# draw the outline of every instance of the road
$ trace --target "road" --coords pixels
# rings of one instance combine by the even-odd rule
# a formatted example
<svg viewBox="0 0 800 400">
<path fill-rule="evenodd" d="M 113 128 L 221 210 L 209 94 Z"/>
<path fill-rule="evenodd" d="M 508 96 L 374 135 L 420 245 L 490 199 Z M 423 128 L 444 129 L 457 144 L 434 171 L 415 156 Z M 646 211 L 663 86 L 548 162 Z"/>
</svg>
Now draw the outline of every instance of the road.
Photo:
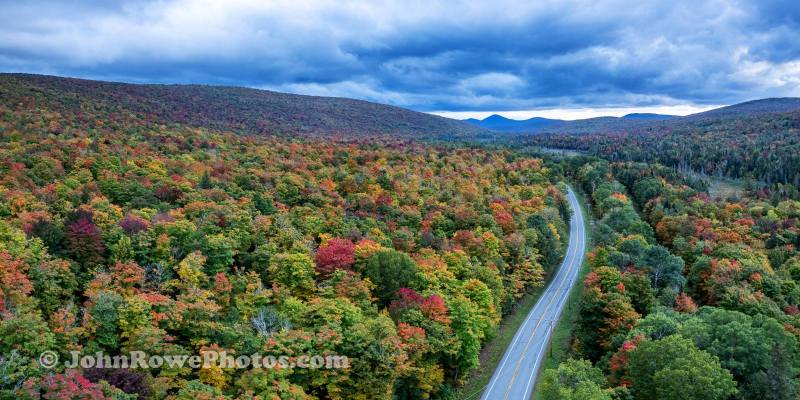
<svg viewBox="0 0 800 400">
<path fill-rule="evenodd" d="M 515 335 L 480 399 L 493 400 L 503 399 L 524 400 L 529 399 L 544 355 L 547 350 L 552 332 L 561 314 L 581 268 L 586 245 L 584 218 L 578 201 L 573 191 L 569 187 L 568 198 L 570 207 L 573 211 L 570 223 L 570 237 L 566 255 L 559 269 Z"/>
</svg>

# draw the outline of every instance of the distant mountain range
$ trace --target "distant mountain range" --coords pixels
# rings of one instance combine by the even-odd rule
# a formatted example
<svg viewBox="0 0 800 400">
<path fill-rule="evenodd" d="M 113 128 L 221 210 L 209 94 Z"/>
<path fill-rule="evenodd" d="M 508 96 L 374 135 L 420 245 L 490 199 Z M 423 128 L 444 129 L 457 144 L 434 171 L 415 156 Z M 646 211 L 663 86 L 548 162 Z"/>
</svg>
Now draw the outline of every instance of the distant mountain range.
<svg viewBox="0 0 800 400">
<path fill-rule="evenodd" d="M 538 134 L 564 134 L 579 135 L 614 134 L 618 135 L 631 134 L 651 134 L 683 131 L 688 132 L 705 130 L 712 126 L 730 126 L 734 121 L 741 126 L 760 125 L 762 120 L 772 120 L 775 114 L 793 113 L 800 110 L 800 98 L 770 98 L 750 101 L 690 115 L 656 119 L 623 118 L 604 117 L 572 121 L 547 127 L 534 132 Z"/>
<path fill-rule="evenodd" d="M 542 118 L 533 118 L 526 120 L 514 120 L 497 115 L 493 115 L 483 120 L 469 119 L 463 121 L 497 132 L 520 134 L 570 134 L 574 135 L 612 133 L 618 134 L 667 131 L 676 130 L 689 130 L 701 125 L 727 124 L 732 119 L 740 120 L 744 123 L 750 123 L 766 114 L 793 112 L 800 110 L 800 98 L 769 98 L 741 103 L 685 116 L 680 116 L 646 113 L 638 113 L 628 114 L 622 117 L 600 117 L 568 121 Z"/>
<path fill-rule="evenodd" d="M 481 120 L 471 118 L 464 121 L 480 127 L 500 132 L 533 132 L 548 126 L 564 122 L 563 120 L 536 117 L 524 120 L 517 120 L 511 119 L 495 114 Z"/>
<path fill-rule="evenodd" d="M 82 106 L 101 107 L 118 114 L 132 113 L 143 116 L 146 120 L 165 124 L 176 123 L 217 130 L 249 134 L 296 136 L 332 136 L 350 137 L 374 135 L 387 135 L 404 138 L 447 138 L 474 137 L 492 133 L 485 129 L 461 121 L 387 105 L 352 99 L 298 95 L 239 87 L 196 85 L 166 85 L 117 83 L 29 74 L 0 74 L 0 107 L 12 108 L 21 103 L 32 104 L 55 111 L 66 109 L 79 112 Z"/>
<path fill-rule="evenodd" d="M 471 118 L 462 121 L 484 128 L 498 132 L 531 133 L 541 131 L 549 127 L 569 126 L 576 122 L 594 124 L 600 122 L 605 123 L 615 121 L 620 119 L 625 120 L 648 121 L 669 119 L 677 116 L 651 113 L 633 113 L 620 117 L 600 117 L 573 121 L 569 121 L 558 119 L 551 119 L 539 117 L 535 117 L 524 120 L 509 119 L 500 115 L 494 114 L 482 120 Z"/>
</svg>

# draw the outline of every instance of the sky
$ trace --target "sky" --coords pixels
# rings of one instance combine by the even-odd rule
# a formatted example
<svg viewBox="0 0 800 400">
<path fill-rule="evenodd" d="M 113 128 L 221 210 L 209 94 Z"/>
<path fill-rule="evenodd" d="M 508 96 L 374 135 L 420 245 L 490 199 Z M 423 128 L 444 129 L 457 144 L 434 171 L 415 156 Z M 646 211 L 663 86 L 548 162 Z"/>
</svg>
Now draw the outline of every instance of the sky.
<svg viewBox="0 0 800 400">
<path fill-rule="evenodd" d="M 421 1 L 225 0 L 168 0 L 152 1 L 0 0 L 0 71 L 36 73 L 138 83 L 197 83 L 244 86 L 302 94 L 349 97 L 385 103 L 457 118 L 482 117 L 495 113 L 514 118 L 538 116 L 572 119 L 603 115 L 623 115 L 629 112 L 657 112 L 683 115 L 737 102 L 768 97 L 800 96 L 800 3 L 796 0 L 748 1 L 720 0 L 651 0 Z"/>
</svg>

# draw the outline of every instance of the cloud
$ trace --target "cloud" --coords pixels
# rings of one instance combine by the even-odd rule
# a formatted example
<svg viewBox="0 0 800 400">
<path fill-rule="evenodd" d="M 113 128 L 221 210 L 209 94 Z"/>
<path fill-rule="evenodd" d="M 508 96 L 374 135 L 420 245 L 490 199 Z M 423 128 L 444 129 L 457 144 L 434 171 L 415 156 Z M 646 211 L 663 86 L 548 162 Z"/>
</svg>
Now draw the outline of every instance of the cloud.
<svg viewBox="0 0 800 400">
<path fill-rule="evenodd" d="M 501 94 L 512 92 L 524 87 L 525 83 L 522 79 L 515 75 L 507 73 L 490 72 L 472 76 L 461 81 L 461 87 L 472 93 Z"/>
<path fill-rule="evenodd" d="M 792 0 L 777 0 L 748 3 L 736 0 L 687 1 L 663 0 L 640 2 L 613 0 L 583 0 L 522 2 L 507 0 L 491 2 L 465 1 L 265 1 L 250 0 L 78 1 L 34 0 L 0 3 L 0 70 L 139 82 L 173 82 L 239 85 L 310 94 L 354 97 L 429 111 L 437 110 L 466 111 L 669 106 L 722 104 L 763 97 L 800 95 L 800 7 Z"/>
</svg>

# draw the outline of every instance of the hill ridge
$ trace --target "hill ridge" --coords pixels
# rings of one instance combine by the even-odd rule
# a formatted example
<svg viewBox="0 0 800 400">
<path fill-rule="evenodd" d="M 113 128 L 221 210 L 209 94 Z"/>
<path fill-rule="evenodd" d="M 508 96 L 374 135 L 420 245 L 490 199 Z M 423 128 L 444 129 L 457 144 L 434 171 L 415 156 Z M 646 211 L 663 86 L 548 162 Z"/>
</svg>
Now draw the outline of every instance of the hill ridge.
<svg viewBox="0 0 800 400">
<path fill-rule="evenodd" d="M 76 107 L 82 102 L 98 103 L 115 110 L 144 114 L 160 123 L 177 123 L 218 130 L 252 134 L 317 136 L 346 135 L 356 136 L 389 135 L 405 138 L 454 138 L 475 136 L 488 133 L 484 129 L 461 121 L 407 109 L 401 107 L 342 97 L 307 96 L 246 87 L 190 84 L 146 84 L 103 81 L 44 75 L 9 73 L 0 73 L 0 102 L 10 104 L 35 98 L 38 103 L 53 108 Z"/>
</svg>

